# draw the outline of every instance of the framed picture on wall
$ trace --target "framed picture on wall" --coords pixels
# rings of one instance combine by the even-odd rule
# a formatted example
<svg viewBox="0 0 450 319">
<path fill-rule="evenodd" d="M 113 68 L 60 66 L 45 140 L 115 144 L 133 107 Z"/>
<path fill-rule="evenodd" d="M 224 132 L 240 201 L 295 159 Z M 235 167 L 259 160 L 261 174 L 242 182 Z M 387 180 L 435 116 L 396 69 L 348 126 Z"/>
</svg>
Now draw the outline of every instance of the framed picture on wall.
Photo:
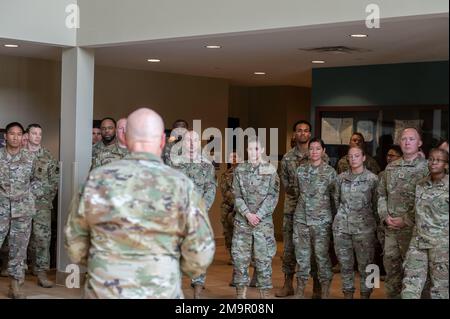
<svg viewBox="0 0 450 319">
<path fill-rule="evenodd" d="M 0 148 L 4 147 L 5 145 L 5 140 L 4 135 L 6 132 L 6 130 L 1 128 L 0 129 Z"/>
<path fill-rule="evenodd" d="M 359 132 L 363 134 L 365 141 L 366 152 L 375 158 L 382 169 L 386 166 L 385 158 L 389 147 L 393 144 L 398 144 L 399 133 L 406 127 L 416 127 L 421 131 L 423 142 L 422 150 L 427 156 L 430 149 L 434 147 L 440 139 L 448 139 L 449 132 L 448 115 L 448 105 L 407 105 L 403 106 L 336 106 L 316 107 L 316 136 L 320 136 L 324 141 L 331 165 L 335 166 L 338 160 L 346 154 L 350 138 L 353 132 Z"/>
</svg>

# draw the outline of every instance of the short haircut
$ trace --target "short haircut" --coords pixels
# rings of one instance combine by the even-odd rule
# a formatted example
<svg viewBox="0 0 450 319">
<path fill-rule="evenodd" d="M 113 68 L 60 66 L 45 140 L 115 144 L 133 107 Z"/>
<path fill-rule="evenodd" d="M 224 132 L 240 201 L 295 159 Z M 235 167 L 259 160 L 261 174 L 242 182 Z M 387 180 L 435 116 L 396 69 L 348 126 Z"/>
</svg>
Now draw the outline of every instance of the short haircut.
<svg viewBox="0 0 450 319">
<path fill-rule="evenodd" d="M 190 128 L 189 127 L 189 126 L 186 120 L 181 119 L 177 119 L 179 120 L 174 121 L 172 125 L 172 128 L 180 127 L 175 124 L 179 123 L 183 123 L 184 124 L 186 129 Z"/>
<path fill-rule="evenodd" d="M 25 132 L 28 133 L 29 133 L 31 128 L 40 128 L 42 131 L 42 129 L 41 125 L 37 124 L 38 123 L 34 123 L 29 125 L 28 126 Z"/>
<path fill-rule="evenodd" d="M 251 143 L 257 143 L 261 148 L 262 146 L 260 139 L 256 136 L 249 136 L 248 138 L 247 145 Z"/>
<path fill-rule="evenodd" d="M 398 154 L 401 156 L 403 156 L 403 153 L 400 146 L 396 144 L 391 145 L 388 149 L 388 151 L 392 149 L 393 150 Z"/>
<path fill-rule="evenodd" d="M 18 122 L 13 122 L 9 123 L 6 127 L 6 132 L 8 132 L 11 128 L 15 127 L 19 127 L 21 129 L 22 133 L 25 133 L 25 131 L 22 125 Z"/>
<path fill-rule="evenodd" d="M 356 146 L 350 146 L 347 153 L 348 154 L 351 149 L 355 148 L 361 150 L 361 151 L 364 157 L 366 154 L 366 153 L 363 147 L 358 146 L 354 145 Z"/>
<path fill-rule="evenodd" d="M 420 129 L 416 127 L 410 126 L 412 127 L 407 127 L 402 130 L 400 135 L 400 139 L 401 138 L 406 130 L 411 129 L 415 130 L 416 131 L 418 135 L 420 140 L 422 141 L 423 140 L 422 137 L 422 133 Z"/>
<path fill-rule="evenodd" d="M 429 155 L 429 156 L 433 153 L 437 152 L 443 154 L 446 159 L 446 160 L 448 164 L 449 156 L 449 155 L 447 151 L 443 149 L 439 148 L 434 148 L 430 150 Z"/>
<path fill-rule="evenodd" d="M 449 144 L 448 140 L 446 139 L 440 139 L 437 144 L 436 147 L 437 148 L 441 147 L 442 145 L 446 143 Z"/>
<path fill-rule="evenodd" d="M 100 127 L 101 121 L 97 120 L 93 120 L 93 124 L 92 128 L 95 128 L 100 129 Z"/>
<path fill-rule="evenodd" d="M 358 132 L 354 132 L 353 134 L 352 132 L 351 138 L 355 135 L 359 136 L 362 140 L 363 143 L 365 143 L 365 139 L 362 133 Z"/>
<path fill-rule="evenodd" d="M 323 149 L 325 149 L 325 145 L 322 139 L 318 138 L 319 137 L 315 137 L 311 139 L 310 140 L 308 143 L 308 148 L 310 147 L 311 143 L 319 143 Z"/>
<path fill-rule="evenodd" d="M 293 126 L 293 130 L 295 133 L 297 125 L 303 124 L 308 125 L 310 131 L 311 133 L 311 125 L 308 121 L 304 120 L 300 120 L 296 122 Z"/>
<path fill-rule="evenodd" d="M 117 126 L 116 122 L 113 118 L 109 117 L 106 117 L 102 119 L 100 123 L 100 127 L 101 125 L 105 120 L 109 120 L 113 122 L 115 127 Z"/>
</svg>

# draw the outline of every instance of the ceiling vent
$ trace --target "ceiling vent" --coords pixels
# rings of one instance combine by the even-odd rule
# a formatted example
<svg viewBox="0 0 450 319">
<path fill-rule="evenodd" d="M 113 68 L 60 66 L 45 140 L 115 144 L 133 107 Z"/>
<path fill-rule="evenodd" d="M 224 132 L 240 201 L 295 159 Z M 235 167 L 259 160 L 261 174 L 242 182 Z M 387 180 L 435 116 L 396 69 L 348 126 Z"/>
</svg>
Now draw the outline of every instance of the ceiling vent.
<svg viewBox="0 0 450 319">
<path fill-rule="evenodd" d="M 366 49 L 356 48 L 344 46 L 330 46 L 326 47 L 308 48 L 301 48 L 298 50 L 303 51 L 320 53 L 341 54 L 348 54 L 359 53 L 370 52 L 371 50 Z"/>
</svg>

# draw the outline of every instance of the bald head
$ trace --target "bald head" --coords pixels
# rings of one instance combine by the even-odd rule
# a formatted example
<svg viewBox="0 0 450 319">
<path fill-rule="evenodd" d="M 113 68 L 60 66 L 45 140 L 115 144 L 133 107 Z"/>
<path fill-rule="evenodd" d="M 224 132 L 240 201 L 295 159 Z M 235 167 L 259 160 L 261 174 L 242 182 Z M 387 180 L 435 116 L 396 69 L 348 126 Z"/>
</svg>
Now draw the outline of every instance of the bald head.
<svg viewBox="0 0 450 319">
<path fill-rule="evenodd" d="M 127 119 L 126 137 L 126 141 L 128 148 L 131 152 L 145 152 L 160 155 L 165 142 L 164 129 L 164 124 L 162 119 L 159 114 L 152 110 L 147 108 L 140 108 L 129 115 Z"/>
</svg>

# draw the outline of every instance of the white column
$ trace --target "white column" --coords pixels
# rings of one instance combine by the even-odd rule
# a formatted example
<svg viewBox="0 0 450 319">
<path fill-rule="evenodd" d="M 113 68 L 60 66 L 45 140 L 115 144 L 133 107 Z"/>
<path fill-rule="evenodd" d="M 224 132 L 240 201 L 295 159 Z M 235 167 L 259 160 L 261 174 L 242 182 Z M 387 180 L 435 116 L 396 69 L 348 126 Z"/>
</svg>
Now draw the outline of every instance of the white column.
<svg viewBox="0 0 450 319">
<path fill-rule="evenodd" d="M 70 203 L 73 196 L 84 182 L 88 175 L 91 160 L 92 144 L 93 99 L 94 77 L 94 50 L 77 47 L 63 50 L 62 59 L 61 90 L 60 149 L 61 166 L 60 170 L 61 176 L 59 191 L 57 239 L 57 284 L 64 285 L 66 267 L 70 262 L 64 247 L 64 228 L 67 218 Z"/>
</svg>

